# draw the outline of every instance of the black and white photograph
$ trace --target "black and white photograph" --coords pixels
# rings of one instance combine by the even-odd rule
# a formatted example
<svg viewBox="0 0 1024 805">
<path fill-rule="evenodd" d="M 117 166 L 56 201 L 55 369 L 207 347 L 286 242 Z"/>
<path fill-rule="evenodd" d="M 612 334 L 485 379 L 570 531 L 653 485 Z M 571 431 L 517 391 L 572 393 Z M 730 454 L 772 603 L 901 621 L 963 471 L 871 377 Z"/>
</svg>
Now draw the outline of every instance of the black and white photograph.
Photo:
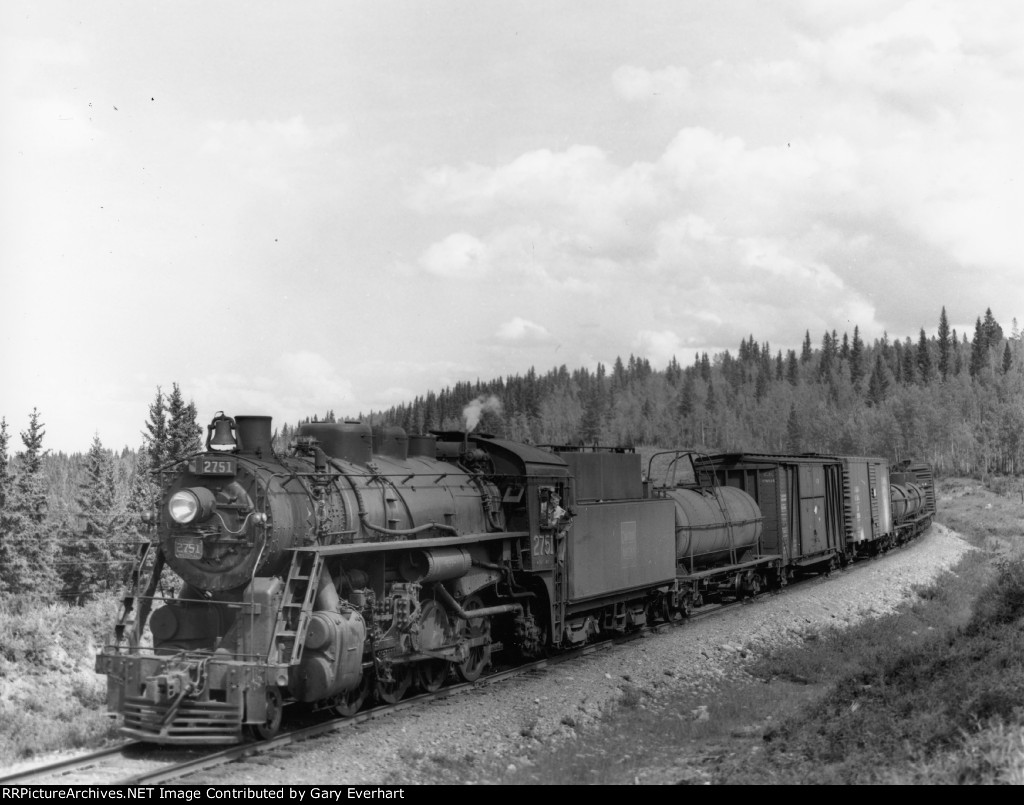
<svg viewBox="0 0 1024 805">
<path fill-rule="evenodd" d="M 1024 5 L 1006 0 L 685 0 L 681 1 L 268 0 L 6 0 L 0 11 L 0 790 L 7 796 L 338 799 L 412 799 L 439 785 L 1024 785 L 1024 265 L 1018 240 L 1024 218 Z"/>
</svg>

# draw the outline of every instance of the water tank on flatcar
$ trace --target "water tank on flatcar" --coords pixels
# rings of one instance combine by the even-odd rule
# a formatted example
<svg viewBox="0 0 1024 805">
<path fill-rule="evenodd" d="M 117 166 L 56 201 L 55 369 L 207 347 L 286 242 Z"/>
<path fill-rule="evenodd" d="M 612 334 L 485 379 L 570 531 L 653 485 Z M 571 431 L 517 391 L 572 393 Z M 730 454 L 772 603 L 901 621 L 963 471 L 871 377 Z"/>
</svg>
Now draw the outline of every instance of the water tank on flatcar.
<svg viewBox="0 0 1024 805">
<path fill-rule="evenodd" d="M 733 561 L 758 545 L 762 529 L 762 515 L 757 503 L 748 494 L 734 487 L 713 487 L 709 488 L 680 488 L 666 490 L 667 496 L 674 501 L 676 516 L 676 553 L 678 563 L 694 570 L 728 561 Z"/>
<path fill-rule="evenodd" d="M 893 472 L 890 479 L 893 518 L 897 521 L 902 521 L 917 514 L 923 509 L 926 498 L 924 490 L 917 484 L 915 476 L 909 473 Z"/>
</svg>

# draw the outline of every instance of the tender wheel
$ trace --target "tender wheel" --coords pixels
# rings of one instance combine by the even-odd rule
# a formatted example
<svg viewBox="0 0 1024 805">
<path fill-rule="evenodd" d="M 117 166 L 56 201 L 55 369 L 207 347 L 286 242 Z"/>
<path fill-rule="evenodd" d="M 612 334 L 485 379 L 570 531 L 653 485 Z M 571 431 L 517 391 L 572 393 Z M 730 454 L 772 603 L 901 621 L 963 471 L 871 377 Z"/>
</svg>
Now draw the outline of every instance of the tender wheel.
<svg viewBox="0 0 1024 805">
<path fill-rule="evenodd" d="M 487 661 L 487 654 L 484 646 L 476 646 L 469 649 L 467 658 L 462 662 L 455 665 L 455 670 L 459 678 L 467 682 L 476 681 L 481 676 Z M 463 635 L 470 638 L 485 635 L 489 632 L 489 622 L 487 618 L 472 619 L 463 624 Z M 476 596 L 470 596 L 464 600 L 462 607 L 467 611 L 482 608 L 483 602 Z"/>
<path fill-rule="evenodd" d="M 662 619 L 667 622 L 672 623 L 682 620 L 686 612 L 677 607 L 673 606 L 670 596 L 667 595 L 662 598 Z"/>
<path fill-rule="evenodd" d="M 440 659 L 433 659 L 418 663 L 415 670 L 417 685 L 425 692 L 432 693 L 441 688 L 447 678 L 448 672 L 448 662 Z"/>
<path fill-rule="evenodd" d="M 762 592 L 762 583 L 760 575 L 755 572 L 750 579 L 749 588 L 749 593 L 750 597 L 754 597 L 758 595 Z"/>
<path fill-rule="evenodd" d="M 267 704 L 265 720 L 261 723 L 248 725 L 249 732 L 258 740 L 269 740 L 276 736 L 281 727 L 283 715 L 283 704 L 280 692 L 275 688 L 267 688 L 266 693 Z"/>
<path fill-rule="evenodd" d="M 369 693 L 369 684 L 367 675 L 364 674 L 357 686 L 351 690 L 339 695 L 330 709 L 339 716 L 346 717 L 352 717 L 361 709 Z"/>
<path fill-rule="evenodd" d="M 376 687 L 377 697 L 386 704 L 394 704 L 401 700 L 412 684 L 412 674 L 408 664 L 402 665 L 392 665 L 390 669 L 392 679 L 386 680 L 378 678 Z"/>
</svg>

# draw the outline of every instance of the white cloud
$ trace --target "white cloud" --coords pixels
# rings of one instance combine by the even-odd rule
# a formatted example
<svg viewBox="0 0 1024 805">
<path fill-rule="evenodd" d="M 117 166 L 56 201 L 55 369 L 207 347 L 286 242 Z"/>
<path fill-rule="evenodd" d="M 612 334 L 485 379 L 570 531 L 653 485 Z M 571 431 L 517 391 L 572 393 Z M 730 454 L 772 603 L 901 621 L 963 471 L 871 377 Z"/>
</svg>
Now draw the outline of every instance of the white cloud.
<svg viewBox="0 0 1024 805">
<path fill-rule="evenodd" d="M 639 354 L 648 358 L 654 367 L 660 369 L 668 365 L 671 358 L 675 355 L 679 360 L 685 352 L 685 348 L 678 334 L 670 330 L 655 331 L 651 330 L 640 330 L 636 335 L 633 342 L 633 349 Z"/>
<path fill-rule="evenodd" d="M 489 270 L 489 247 L 477 238 L 464 232 L 450 234 L 439 242 L 430 245 L 420 257 L 418 261 L 419 266 L 427 273 L 442 277 L 457 279 L 467 279 L 476 278 L 486 275 Z"/>
<path fill-rule="evenodd" d="M 543 342 L 551 337 L 546 327 L 520 317 L 515 317 L 500 324 L 496 334 L 499 339 L 515 342 Z"/>
</svg>

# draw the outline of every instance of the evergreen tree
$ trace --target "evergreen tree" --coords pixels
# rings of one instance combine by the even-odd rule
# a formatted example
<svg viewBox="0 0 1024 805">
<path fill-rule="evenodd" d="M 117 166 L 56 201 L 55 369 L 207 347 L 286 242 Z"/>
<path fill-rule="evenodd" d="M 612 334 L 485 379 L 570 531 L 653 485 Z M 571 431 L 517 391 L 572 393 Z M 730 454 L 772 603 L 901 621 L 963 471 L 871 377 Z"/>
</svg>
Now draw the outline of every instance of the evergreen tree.
<svg viewBox="0 0 1024 805">
<path fill-rule="evenodd" d="M 931 380 L 932 372 L 932 365 L 928 341 L 924 329 L 921 327 L 916 355 L 917 368 L 919 377 L 922 383 L 926 384 Z"/>
<path fill-rule="evenodd" d="M 1002 360 L 1002 371 L 1005 375 L 1009 370 L 1012 364 L 1012 354 L 1009 341 L 1008 340 L 1005 344 Z"/>
<path fill-rule="evenodd" d="M 666 369 L 666 379 L 668 383 L 677 387 L 682 377 L 682 369 L 675 356 L 673 355 Z"/>
<path fill-rule="evenodd" d="M 788 350 L 787 355 L 786 380 L 794 387 L 799 383 L 799 372 L 797 356 L 795 350 Z"/>
<path fill-rule="evenodd" d="M 194 403 L 185 404 L 181 391 L 177 383 L 172 383 L 172 393 L 167 397 L 167 461 L 178 461 L 201 450 L 200 436 L 202 432 L 196 420 L 196 411 Z"/>
<path fill-rule="evenodd" d="M 986 341 L 989 346 L 997 346 L 1003 339 L 1003 331 L 1000 325 L 996 321 L 992 313 L 991 308 L 987 308 L 982 326 L 984 330 Z"/>
<path fill-rule="evenodd" d="M 695 396 L 694 381 L 692 372 L 687 372 L 684 377 L 680 390 L 676 409 L 679 416 L 685 418 L 691 415 L 694 410 L 694 402 Z"/>
<path fill-rule="evenodd" d="M 908 336 L 904 344 L 902 355 L 902 378 L 904 383 L 909 384 L 916 382 L 917 376 L 915 353 L 914 345 Z"/>
<path fill-rule="evenodd" d="M 105 450 L 97 433 L 86 457 L 86 475 L 79 487 L 79 494 L 76 501 L 85 525 L 73 531 L 69 542 L 61 545 L 62 573 L 67 593 L 80 601 L 99 592 L 117 586 L 127 557 L 125 549 L 124 514 L 119 503 L 113 459 L 109 451 Z"/>
<path fill-rule="evenodd" d="M 969 373 L 972 378 L 977 378 L 981 372 L 988 364 L 988 349 L 989 345 L 986 332 L 979 317 L 976 321 L 974 338 L 971 343 L 971 350 L 969 368 Z"/>
<path fill-rule="evenodd" d="M 851 383 L 857 388 L 864 374 L 864 345 L 859 333 L 859 327 L 855 325 L 852 344 L 850 350 L 850 371 Z"/>
<path fill-rule="evenodd" d="M 812 345 L 809 330 L 805 331 L 805 338 L 803 342 L 801 354 L 800 358 L 800 362 L 804 364 L 808 363 L 812 357 Z"/>
<path fill-rule="evenodd" d="M 584 409 L 580 427 L 581 431 L 580 438 L 585 443 L 596 444 L 600 442 L 605 412 L 604 369 L 603 365 L 599 364 L 597 374 L 584 401 Z"/>
<path fill-rule="evenodd" d="M 54 569 L 55 547 L 52 535 L 46 524 L 47 512 L 47 492 L 42 469 L 44 428 L 37 410 L 33 408 L 28 430 L 20 433 L 25 450 L 17 459 L 9 496 L 5 507 L 0 513 L 0 596 L 28 594 L 51 595 L 57 587 L 57 577 Z"/>
<path fill-rule="evenodd" d="M 149 419 L 145 424 L 146 429 L 143 434 L 144 442 L 143 448 L 147 455 L 150 470 L 157 470 L 167 462 L 167 428 L 165 399 L 160 386 L 157 386 L 156 396 L 149 408 Z"/>
<path fill-rule="evenodd" d="M 952 347 L 955 345 L 955 333 L 954 335 L 952 345 L 950 339 L 950 330 L 945 307 L 943 306 L 938 327 L 938 369 L 939 375 L 943 381 L 947 380 L 951 367 L 950 355 Z"/>
<path fill-rule="evenodd" d="M 0 418 L 0 514 L 5 509 L 10 490 L 11 481 L 8 452 L 9 435 L 5 418 Z"/>
<path fill-rule="evenodd" d="M 874 405 L 876 406 L 881 404 L 887 396 L 889 385 L 887 370 L 880 354 L 876 354 L 874 366 L 869 379 L 867 395 L 867 402 L 869 406 Z"/>
</svg>

